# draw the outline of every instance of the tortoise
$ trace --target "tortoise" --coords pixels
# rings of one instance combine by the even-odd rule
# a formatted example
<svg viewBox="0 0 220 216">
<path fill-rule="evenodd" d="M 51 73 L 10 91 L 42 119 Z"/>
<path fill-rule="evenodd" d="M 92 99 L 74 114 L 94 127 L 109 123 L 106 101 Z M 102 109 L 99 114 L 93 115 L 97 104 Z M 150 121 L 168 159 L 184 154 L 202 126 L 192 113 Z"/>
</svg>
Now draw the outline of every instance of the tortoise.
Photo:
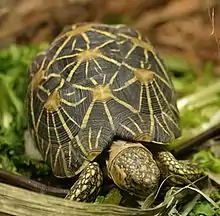
<svg viewBox="0 0 220 216">
<path fill-rule="evenodd" d="M 137 30 L 125 25 L 111 25 L 87 22 L 89 23 L 78 23 L 68 27 L 51 42 L 50 46 L 36 56 L 29 69 L 29 82 L 27 94 L 28 104 L 29 130 L 43 159 L 50 164 L 53 174 L 59 178 L 67 178 L 78 177 L 65 198 L 71 200 L 88 202 L 96 197 L 103 182 L 103 169 L 107 171 L 108 177 L 121 189 L 140 198 L 146 197 L 157 189 L 160 180 L 172 174 L 181 176 L 190 181 L 196 180 L 201 174 L 200 169 L 190 161 L 178 161 L 165 147 L 181 135 L 179 123 L 180 118 L 176 102 L 176 95 L 170 74 L 168 73 L 164 63 L 147 38 Z M 183 184 L 176 178 L 170 178 L 170 182 L 174 184 Z"/>
</svg>

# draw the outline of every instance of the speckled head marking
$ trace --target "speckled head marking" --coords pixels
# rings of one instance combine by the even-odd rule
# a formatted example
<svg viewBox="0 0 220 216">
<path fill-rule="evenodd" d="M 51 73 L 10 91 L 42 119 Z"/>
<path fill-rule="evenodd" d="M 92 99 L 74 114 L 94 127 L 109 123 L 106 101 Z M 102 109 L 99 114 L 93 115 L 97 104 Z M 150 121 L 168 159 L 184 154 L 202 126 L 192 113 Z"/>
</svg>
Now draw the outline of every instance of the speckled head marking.
<svg viewBox="0 0 220 216">
<path fill-rule="evenodd" d="M 138 143 L 132 143 L 121 141 L 117 141 L 112 144 L 110 152 L 110 158 L 108 162 L 108 169 L 110 177 L 112 178 L 116 185 L 122 189 L 127 191 L 130 193 L 140 197 L 147 197 L 151 193 L 155 192 L 158 186 L 160 177 L 160 172 L 155 161 L 154 160 L 152 154 L 144 147 Z"/>
</svg>

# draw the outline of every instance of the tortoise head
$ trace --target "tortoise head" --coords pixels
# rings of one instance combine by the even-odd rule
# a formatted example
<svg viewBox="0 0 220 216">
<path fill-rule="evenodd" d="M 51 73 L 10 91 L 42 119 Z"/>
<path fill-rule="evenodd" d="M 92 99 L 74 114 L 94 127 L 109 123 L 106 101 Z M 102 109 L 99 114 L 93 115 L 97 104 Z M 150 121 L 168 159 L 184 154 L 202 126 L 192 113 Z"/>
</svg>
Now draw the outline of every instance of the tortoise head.
<svg viewBox="0 0 220 216">
<path fill-rule="evenodd" d="M 124 141 L 117 141 L 112 144 L 110 151 L 109 160 L 107 163 L 107 166 L 109 175 L 118 187 L 130 193 L 139 197 L 146 197 L 157 189 L 159 183 L 160 177 L 160 172 L 155 161 L 154 160 L 150 151 L 139 143 L 131 143 Z"/>
</svg>

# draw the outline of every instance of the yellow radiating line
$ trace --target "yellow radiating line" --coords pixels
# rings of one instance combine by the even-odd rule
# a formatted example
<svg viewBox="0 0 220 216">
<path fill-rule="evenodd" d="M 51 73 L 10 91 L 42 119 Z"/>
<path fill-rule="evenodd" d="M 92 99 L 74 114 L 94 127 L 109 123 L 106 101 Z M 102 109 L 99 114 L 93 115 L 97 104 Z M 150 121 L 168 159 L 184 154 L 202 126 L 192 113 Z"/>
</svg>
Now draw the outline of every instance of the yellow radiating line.
<svg viewBox="0 0 220 216">
<path fill-rule="evenodd" d="M 89 61 L 86 61 L 85 69 L 85 73 L 87 79 L 88 77 L 88 73 Z"/>
<path fill-rule="evenodd" d="M 79 61 L 78 61 L 76 65 L 73 67 L 68 75 L 67 79 L 66 79 L 69 83 L 71 80 L 73 75 L 78 68 L 82 62 L 81 60 Z"/>
<path fill-rule="evenodd" d="M 97 150 L 98 146 L 100 137 L 102 129 L 102 126 L 99 130 L 98 135 L 97 133 L 96 140 L 95 147 Z"/>
<path fill-rule="evenodd" d="M 112 95 L 112 99 L 113 99 L 117 102 L 125 107 L 134 113 L 138 113 L 138 111 L 130 105 L 127 103 L 123 101 Z"/>
<path fill-rule="evenodd" d="M 62 78 L 59 84 L 55 89 L 54 91 L 58 91 L 61 87 L 62 88 L 65 82 L 65 80 L 66 79 Z"/>
<path fill-rule="evenodd" d="M 68 101 L 62 98 L 61 97 L 61 102 L 67 105 L 72 107 L 76 107 L 82 103 L 84 103 L 82 102 L 88 98 L 86 97 L 85 97 L 80 100 L 74 103 Z"/>
<path fill-rule="evenodd" d="M 61 144 L 59 136 L 56 125 L 55 118 L 53 113 L 51 113 L 53 125 L 54 125 L 54 129 L 56 136 L 58 144 L 61 146 Z"/>
<path fill-rule="evenodd" d="M 129 40 L 135 44 L 136 45 L 146 49 L 149 51 L 150 51 L 155 55 L 153 46 L 148 42 L 144 42 L 142 39 L 126 35 L 126 34 L 121 33 L 119 34 L 122 38 L 123 37 Z"/>
<path fill-rule="evenodd" d="M 31 109 L 31 114 L 33 125 L 36 132 L 37 130 L 37 125 L 36 127 L 35 117 L 34 112 L 35 114 L 34 110 L 34 106 L 33 102 L 34 103 L 33 99 L 34 95 L 33 87 L 31 85 L 29 89 L 30 93 L 30 98 L 31 102 L 30 100 L 31 105 L 30 103 Z M 46 57 L 44 57 L 44 58 L 41 65 L 39 69 L 35 74 L 42 70 L 44 66 L 46 59 Z"/>
<path fill-rule="evenodd" d="M 84 155 L 85 156 L 89 155 L 88 154 L 81 142 L 78 135 L 75 136 L 75 137 L 77 144 L 80 148 L 82 152 Z"/>
<path fill-rule="evenodd" d="M 81 34 L 88 31 L 92 28 L 92 25 L 90 24 L 86 25 L 88 24 L 80 26 L 73 25 L 71 30 L 68 31 L 63 35 L 67 36 L 71 36 L 71 37 L 75 36 L 79 34 Z"/>
<path fill-rule="evenodd" d="M 47 77 L 47 79 L 54 78 L 60 78 L 61 77 L 60 74 L 52 73 L 50 73 Z"/>
<path fill-rule="evenodd" d="M 63 43 L 57 50 L 52 59 L 49 63 L 47 67 L 47 71 L 48 70 L 54 61 L 60 53 L 62 50 L 66 45 L 72 37 L 68 37 Z"/>
<path fill-rule="evenodd" d="M 46 90 L 42 85 L 40 85 L 37 87 L 49 96 L 50 92 L 47 88 Z"/>
<path fill-rule="evenodd" d="M 30 100 L 31 114 L 33 125 L 35 130 L 36 130 L 36 126 L 35 117 L 34 112 L 35 114 L 33 106 L 33 96 L 34 98 L 33 94 L 33 90 L 31 87 L 30 92 Z"/>
<path fill-rule="evenodd" d="M 75 50 L 81 52 L 85 52 L 87 50 L 80 48 L 75 48 Z M 77 53 L 78 55 L 80 54 L 78 53 Z"/>
<path fill-rule="evenodd" d="M 130 121 L 135 125 L 138 130 L 140 134 L 143 133 L 143 132 L 137 123 L 130 117 L 129 116 Z"/>
<path fill-rule="evenodd" d="M 131 49 L 130 49 L 125 57 L 126 60 L 130 55 L 136 48 L 136 45 L 134 44 Z"/>
<path fill-rule="evenodd" d="M 133 71 L 137 69 L 133 67 L 124 62 L 122 62 L 122 65 L 129 69 Z"/>
<path fill-rule="evenodd" d="M 62 159 L 64 172 L 67 177 L 69 177 L 69 172 L 67 166 L 67 162 L 64 150 L 63 149 L 62 147 L 61 149 L 61 157 Z"/>
<path fill-rule="evenodd" d="M 116 41 L 114 40 L 110 40 L 108 41 L 107 41 L 96 47 L 94 50 L 99 50 L 101 48 L 105 47 L 105 46 L 114 42 Z"/>
<path fill-rule="evenodd" d="M 124 34 L 118 34 L 121 36 L 130 40 L 135 44 L 141 47 L 146 49 L 148 51 L 152 52 L 153 55 L 161 69 L 169 84 L 170 87 L 170 80 L 167 72 L 164 66 L 160 60 L 159 59 L 157 55 L 154 50 L 153 46 L 148 42 L 148 43 L 143 41 L 143 40 L 138 39 Z"/>
<path fill-rule="evenodd" d="M 137 30 L 136 32 L 138 36 L 137 38 L 140 40 L 142 40 L 142 36 Z"/>
<path fill-rule="evenodd" d="M 136 135 L 136 133 L 126 126 L 120 123 L 120 125 L 130 133 L 133 134 L 131 135 L 135 137 Z"/>
<path fill-rule="evenodd" d="M 119 49 L 111 49 L 111 52 L 119 52 L 121 50 Z"/>
<path fill-rule="evenodd" d="M 88 141 L 90 150 L 92 150 L 92 145 L 91 138 L 92 132 L 92 128 L 91 127 L 89 128 Z"/>
<path fill-rule="evenodd" d="M 36 140 L 37 138 L 36 143 L 37 144 L 38 148 L 40 148 L 40 144 L 38 143 L 40 143 L 40 139 L 38 134 L 36 132 L 35 136 L 36 134 Z"/>
<path fill-rule="evenodd" d="M 117 36 L 116 35 L 106 31 L 104 31 L 97 29 L 91 28 L 90 30 L 95 32 L 98 33 L 99 33 L 106 36 L 111 38 L 116 39 Z"/>
<path fill-rule="evenodd" d="M 66 69 L 70 67 L 76 63 L 77 62 L 73 61 L 72 62 L 68 64 L 62 69 L 61 73 L 63 73 Z"/>
<path fill-rule="evenodd" d="M 95 70 L 97 74 L 101 74 L 100 73 L 97 68 L 98 67 L 94 66 L 94 70 Z M 94 62 L 95 62 L 95 61 L 94 60 Z"/>
<path fill-rule="evenodd" d="M 69 149 L 68 153 L 69 159 L 68 167 L 72 166 L 71 165 L 72 159 L 72 152 L 71 154 L 72 150 L 73 150 L 71 140 L 69 143 Z"/>
<path fill-rule="evenodd" d="M 37 71 L 35 74 L 34 72 L 34 74 L 32 77 L 33 79 L 34 75 L 41 71 L 42 71 L 45 64 L 46 58 L 47 60 L 46 56 L 45 56 L 41 63 L 40 67 Z"/>
<path fill-rule="evenodd" d="M 71 131 L 70 130 L 67 125 L 65 120 L 64 120 L 63 116 L 60 111 L 56 112 L 58 113 L 58 115 L 63 127 L 68 135 L 69 139 L 72 140 L 74 138 Z"/>
<path fill-rule="evenodd" d="M 62 110 L 65 114 L 66 115 L 67 115 L 69 120 L 70 120 L 76 125 L 80 128 L 80 126 L 69 114 L 65 111 L 66 110 L 62 108 Z"/>
<path fill-rule="evenodd" d="M 96 59 L 93 59 L 94 62 L 101 72 L 103 70 Z M 100 73 L 99 71 L 98 73 Z"/>
<path fill-rule="evenodd" d="M 139 112 L 137 115 L 142 123 L 144 123 L 145 122 Z"/>
<path fill-rule="evenodd" d="M 154 119 L 154 114 L 152 106 L 152 103 L 150 95 L 149 86 L 147 85 L 145 85 L 147 97 L 147 99 L 150 115 L 150 136 L 154 135 L 153 134 L 153 128 L 155 124 Z"/>
<path fill-rule="evenodd" d="M 41 119 L 44 109 L 44 107 L 42 107 L 40 114 L 38 117 L 36 125 L 36 132 L 38 135 L 39 122 L 40 124 Z"/>
<path fill-rule="evenodd" d="M 35 121 L 35 116 L 34 115 L 35 111 L 34 113 L 33 98 L 33 89 L 32 88 L 30 89 L 31 95 L 30 94 L 31 99 L 30 97 L 31 103 L 30 101 L 31 105 L 31 116 L 34 128 L 37 141 L 36 140 L 37 144 L 38 145 L 39 145 L 39 141 L 38 132 L 37 125 Z"/>
<path fill-rule="evenodd" d="M 82 130 L 84 128 L 86 128 L 90 115 L 94 105 L 94 101 L 92 101 L 89 106 L 85 115 L 82 123 L 81 126 Z"/>
<path fill-rule="evenodd" d="M 42 103 L 46 102 L 45 101 L 44 98 L 43 100 L 39 94 L 39 92 L 36 93 L 38 98 L 41 102 Z"/>
<path fill-rule="evenodd" d="M 98 56 L 103 59 L 116 65 L 119 66 L 121 65 L 121 63 L 113 59 L 101 54 L 98 55 Z"/>
<path fill-rule="evenodd" d="M 79 53 L 73 53 L 75 54 L 64 55 L 56 59 L 56 61 L 60 60 L 65 59 L 73 58 L 79 55 Z"/>
<path fill-rule="evenodd" d="M 175 127 L 179 129 L 179 127 L 176 123 L 176 122 L 173 121 L 173 118 L 168 115 L 166 114 L 168 113 L 162 112 L 164 113 L 162 114 L 167 116 L 168 119 L 169 117 L 169 119 L 175 126 Z"/>
<path fill-rule="evenodd" d="M 93 84 L 96 85 L 99 83 L 93 78 L 95 77 L 91 77 L 90 79 Z"/>
<path fill-rule="evenodd" d="M 112 90 L 115 92 L 120 91 L 128 87 L 137 81 L 137 79 L 138 78 L 134 77 L 133 78 L 125 82 L 125 84 L 119 88 L 115 89 Z"/>
<path fill-rule="evenodd" d="M 173 136 L 174 138 L 174 136 L 173 132 L 172 132 L 167 124 L 166 120 L 164 118 L 163 112 L 163 108 L 158 97 L 158 95 L 153 85 L 152 86 L 154 92 L 155 98 L 156 96 L 157 103 L 158 103 L 160 108 L 163 121 L 167 128 L 169 135 Z M 165 128 L 164 130 L 166 130 Z"/>
<path fill-rule="evenodd" d="M 138 106 L 139 113 L 141 110 L 142 103 L 143 97 L 143 86 L 141 83 L 140 88 L 140 95 L 139 99 L 140 97 L 139 104 L 139 108 Z"/>
<path fill-rule="evenodd" d="M 116 71 L 110 80 L 109 85 L 112 85 L 117 76 L 119 72 L 120 71 Z"/>
<path fill-rule="evenodd" d="M 76 94 L 76 92 L 74 91 L 70 92 L 69 92 L 64 95 L 66 96 L 72 96 Z"/>
<path fill-rule="evenodd" d="M 85 32 L 80 35 L 82 36 L 86 43 L 87 50 L 91 49 L 90 48 L 89 43 L 90 45 L 90 41 L 88 37 Z"/>
<path fill-rule="evenodd" d="M 115 129 L 113 121 L 112 116 L 106 103 L 107 102 L 103 102 L 105 111 L 107 116 L 112 129 L 112 130 L 116 130 Z"/>
<path fill-rule="evenodd" d="M 167 106 L 167 108 L 168 106 L 171 112 L 171 110 L 170 105 L 165 96 L 163 93 L 163 92 L 157 82 L 155 82 L 156 85 L 161 95 Z"/>
<path fill-rule="evenodd" d="M 59 155 L 60 152 L 62 147 L 63 146 L 59 145 L 56 152 L 55 157 L 54 163 L 53 165 L 54 169 L 56 167 Z M 52 157 L 52 154 L 51 155 Z M 51 159 L 52 161 L 52 158 Z"/>
<path fill-rule="evenodd" d="M 50 129 L 49 124 L 50 126 L 49 121 L 49 113 L 48 112 L 46 113 L 47 117 L 47 125 L 48 139 L 48 144 L 45 154 L 45 161 L 46 161 L 48 156 L 49 150 L 51 147 L 51 140 Z"/>
<path fill-rule="evenodd" d="M 159 59 L 155 53 L 154 51 L 153 54 L 157 62 L 162 70 L 164 75 L 169 83 L 169 88 L 171 86 L 171 82 L 169 77 L 167 71 L 161 61 L 160 59 L 159 61 Z"/>
<path fill-rule="evenodd" d="M 102 84 L 104 85 L 106 80 L 106 76 L 108 75 L 104 74 L 103 76 L 103 80 Z"/>
<path fill-rule="evenodd" d="M 76 46 L 77 39 L 75 38 L 72 44 L 72 45 L 71 49 L 74 50 L 75 48 L 75 44 Z"/>
<path fill-rule="evenodd" d="M 168 107 L 170 112 L 172 113 L 173 112 L 170 105 L 171 105 L 167 100 L 165 96 L 161 90 L 161 89 L 157 82 L 155 82 L 156 85 L 161 95 L 167 106 Z M 178 128 L 179 128 L 177 124 L 172 120 L 173 124 Z"/>
<path fill-rule="evenodd" d="M 174 112 L 178 115 L 179 115 L 179 110 L 172 104 L 170 104 L 170 106 Z"/>
<path fill-rule="evenodd" d="M 156 77 L 162 81 L 165 85 L 167 85 L 168 88 L 170 88 L 172 87 L 168 84 L 170 83 L 167 83 L 165 79 L 164 79 L 156 73 L 154 73 Z"/>
<path fill-rule="evenodd" d="M 72 29 L 69 30 L 64 32 L 64 33 L 57 37 L 56 38 L 55 40 L 56 42 L 60 40 L 64 37 L 68 37 L 72 38 L 77 35 L 87 31 L 93 26 L 91 25 L 82 25 L 84 26 L 80 26 L 76 27 L 77 26 L 72 26 Z"/>
<path fill-rule="evenodd" d="M 94 88 L 82 86 L 77 84 L 72 84 L 73 87 L 79 89 L 83 90 L 92 91 L 93 89 Z"/>
<path fill-rule="evenodd" d="M 122 40 L 116 43 L 120 44 L 118 45 L 122 45 L 126 42 L 128 41 L 126 40 Z"/>
<path fill-rule="evenodd" d="M 145 48 L 144 51 L 145 60 L 146 64 L 148 61 L 148 57 L 147 50 Z"/>
<path fill-rule="evenodd" d="M 170 134 L 163 126 L 160 122 L 158 118 L 157 117 L 156 115 L 155 118 L 158 123 L 165 133 L 169 135 L 170 137 Z"/>
</svg>

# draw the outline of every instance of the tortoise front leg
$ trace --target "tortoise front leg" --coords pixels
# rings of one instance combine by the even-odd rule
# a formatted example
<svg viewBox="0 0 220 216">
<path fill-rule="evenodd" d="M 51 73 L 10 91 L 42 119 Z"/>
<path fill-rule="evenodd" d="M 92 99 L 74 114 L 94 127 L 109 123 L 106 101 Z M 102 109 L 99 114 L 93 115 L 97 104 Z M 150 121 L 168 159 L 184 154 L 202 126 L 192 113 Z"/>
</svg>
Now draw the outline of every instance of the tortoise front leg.
<svg viewBox="0 0 220 216">
<path fill-rule="evenodd" d="M 99 191 L 103 181 L 102 171 L 101 170 L 98 163 L 94 162 L 93 163 L 89 163 L 87 167 L 83 170 L 78 179 L 71 188 L 67 195 L 66 195 L 65 199 L 73 200 L 76 201 L 80 201 L 89 202 L 95 199 Z"/>
<path fill-rule="evenodd" d="M 168 179 L 169 182 L 175 184 L 183 184 L 187 183 L 185 179 L 192 182 L 196 180 L 202 175 L 202 171 L 201 170 L 197 165 L 193 163 L 188 160 L 177 160 L 170 152 L 166 151 L 161 151 L 156 154 L 156 161 L 163 177 L 164 178 L 168 177 L 170 175 L 176 175 L 184 178 L 180 178 L 176 177 L 175 176 Z"/>
</svg>

